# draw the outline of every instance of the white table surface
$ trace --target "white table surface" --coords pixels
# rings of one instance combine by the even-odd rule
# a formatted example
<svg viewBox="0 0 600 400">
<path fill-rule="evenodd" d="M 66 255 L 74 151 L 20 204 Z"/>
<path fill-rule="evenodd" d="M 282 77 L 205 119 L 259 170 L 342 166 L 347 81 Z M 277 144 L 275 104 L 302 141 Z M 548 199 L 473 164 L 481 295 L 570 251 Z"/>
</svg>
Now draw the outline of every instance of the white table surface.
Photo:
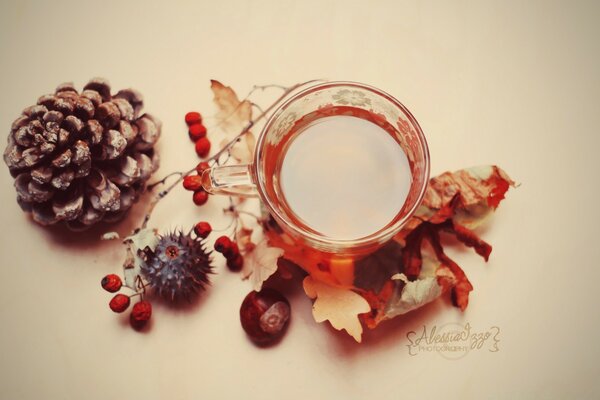
<svg viewBox="0 0 600 400">
<path fill-rule="evenodd" d="M 288 289 L 294 317 L 286 338 L 270 350 L 253 347 L 239 326 L 238 307 L 251 285 L 223 268 L 221 257 L 213 285 L 201 301 L 182 311 L 156 305 L 150 332 L 139 334 L 106 308 L 110 296 L 98 287 L 102 275 L 122 270 L 123 248 L 117 243 L 55 236 L 31 223 L 18 207 L 7 167 L 0 174 L 0 227 L 0 399 L 268 399 L 533 398 L 596 398 L 600 397 L 598 332 L 600 319 L 594 292 L 600 276 L 597 225 L 600 220 L 598 198 L 600 103 L 600 3 L 581 1 L 414 2 L 282 1 L 108 2 L 1 2 L 0 9 L 0 126 L 7 135 L 11 121 L 28 105 L 63 81 L 73 81 L 80 87 L 93 76 L 107 77 L 115 89 L 131 86 L 143 91 L 147 110 L 159 116 L 164 124 L 160 146 L 162 165 L 157 176 L 198 162 L 184 130 L 183 114 L 192 109 L 213 113 L 208 79 L 216 78 L 244 93 L 255 84 L 289 84 L 312 78 L 355 80 L 378 86 L 399 98 L 416 116 L 429 140 L 433 174 L 479 164 L 499 164 L 522 186 L 511 192 L 481 236 L 495 247 L 488 265 L 471 251 L 450 251 L 474 284 L 469 307 L 463 314 L 443 300 L 365 334 L 360 346 L 347 336 L 311 319 L 311 304 L 297 284 Z M 469 323 L 475 328 L 500 327 L 500 352 L 472 352 L 455 362 L 433 354 L 408 355 L 406 332 L 447 322 Z M 201 219 L 226 223 L 219 210 L 224 203 L 214 199 L 204 208 L 193 207 L 188 194 L 179 189 L 160 205 L 152 224 L 162 228 L 188 226 Z M 122 224 L 117 227 L 123 234 L 132 225 Z"/>
</svg>

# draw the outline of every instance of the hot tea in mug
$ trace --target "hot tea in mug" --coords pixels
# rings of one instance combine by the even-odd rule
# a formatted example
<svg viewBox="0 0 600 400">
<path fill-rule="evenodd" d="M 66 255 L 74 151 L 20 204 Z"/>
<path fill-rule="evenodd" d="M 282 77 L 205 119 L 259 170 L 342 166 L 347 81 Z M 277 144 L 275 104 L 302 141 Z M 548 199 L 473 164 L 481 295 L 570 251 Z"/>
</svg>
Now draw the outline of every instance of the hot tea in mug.
<svg viewBox="0 0 600 400">
<path fill-rule="evenodd" d="M 328 82 L 311 87 L 295 95 L 282 104 L 265 125 L 258 139 L 253 164 L 240 166 L 218 166 L 203 172 L 203 185 L 208 192 L 229 194 L 258 195 L 270 213 L 284 231 L 304 245 L 328 253 L 347 255 L 358 255 L 372 252 L 391 238 L 413 214 L 423 198 L 429 176 L 429 156 L 426 141 L 416 120 L 404 106 L 388 94 L 364 84 L 348 82 Z"/>
</svg>

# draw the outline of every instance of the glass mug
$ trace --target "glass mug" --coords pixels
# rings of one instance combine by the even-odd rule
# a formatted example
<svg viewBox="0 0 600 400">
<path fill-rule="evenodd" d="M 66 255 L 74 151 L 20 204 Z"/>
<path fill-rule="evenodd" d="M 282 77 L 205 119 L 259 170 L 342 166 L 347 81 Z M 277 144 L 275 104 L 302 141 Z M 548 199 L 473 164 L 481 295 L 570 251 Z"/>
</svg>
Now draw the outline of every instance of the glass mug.
<svg viewBox="0 0 600 400">
<path fill-rule="evenodd" d="M 373 252 L 392 238 L 412 216 L 420 204 L 425 193 L 429 177 L 429 154 L 426 140 L 418 123 L 409 111 L 397 100 L 385 92 L 363 84 L 352 82 L 326 82 L 305 89 L 284 101 L 268 120 L 257 140 L 253 163 L 246 165 L 236 165 L 216 166 L 203 172 L 202 180 L 204 189 L 209 193 L 258 197 L 283 231 L 296 240 L 299 244 L 321 252 L 347 256 L 359 256 Z M 324 117 L 347 116 L 360 118 L 382 128 L 401 149 L 402 156 L 406 159 L 409 176 L 404 203 L 393 216 L 375 231 L 362 237 L 337 237 L 320 231 L 304 221 L 301 215 L 296 214 L 287 201 L 282 187 L 281 170 L 291 144 L 312 126 Z M 306 196 L 311 196 L 311 189 L 306 187 Z M 358 182 L 356 190 L 361 190 Z"/>
</svg>

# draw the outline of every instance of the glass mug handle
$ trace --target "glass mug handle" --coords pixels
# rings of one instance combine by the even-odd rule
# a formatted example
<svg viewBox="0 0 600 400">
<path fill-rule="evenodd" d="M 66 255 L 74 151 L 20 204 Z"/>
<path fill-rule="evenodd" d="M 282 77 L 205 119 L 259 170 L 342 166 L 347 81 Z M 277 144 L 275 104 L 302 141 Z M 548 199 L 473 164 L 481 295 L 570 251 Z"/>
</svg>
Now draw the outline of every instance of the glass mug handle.
<svg viewBox="0 0 600 400">
<path fill-rule="evenodd" d="M 253 179 L 252 171 L 253 167 L 252 163 L 245 165 L 234 165 L 216 166 L 203 171 L 202 176 L 202 185 L 204 190 L 211 194 L 218 194 L 239 196 L 252 197 L 258 197 L 257 189 Z"/>
</svg>

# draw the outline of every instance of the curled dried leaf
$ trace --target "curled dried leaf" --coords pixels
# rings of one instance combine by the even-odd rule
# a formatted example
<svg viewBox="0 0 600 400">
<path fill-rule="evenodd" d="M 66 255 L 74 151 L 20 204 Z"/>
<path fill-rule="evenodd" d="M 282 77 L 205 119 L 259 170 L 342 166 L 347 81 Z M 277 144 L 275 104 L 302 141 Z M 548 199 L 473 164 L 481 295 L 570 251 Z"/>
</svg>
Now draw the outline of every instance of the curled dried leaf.
<svg viewBox="0 0 600 400">
<path fill-rule="evenodd" d="M 429 276 L 413 281 L 409 281 L 405 274 L 400 273 L 392 276 L 392 280 L 398 280 L 404 283 L 400 285 L 397 285 L 394 294 L 388 303 L 385 310 L 385 314 L 387 318 L 392 318 L 398 315 L 404 314 L 420 307 L 434 300 L 442 294 L 442 288 L 438 283 L 436 276 Z"/>
<path fill-rule="evenodd" d="M 514 181 L 499 167 L 493 165 L 473 167 L 453 172 L 447 172 L 430 179 L 422 204 L 417 210 L 414 216 L 404 227 L 396 239 L 400 240 L 408 234 L 424 221 L 430 221 L 434 223 L 442 222 L 451 216 L 457 223 L 472 229 L 481 224 L 498 206 L 508 189 L 515 186 Z M 460 199 L 457 204 L 451 205 L 452 200 Z"/>
</svg>

